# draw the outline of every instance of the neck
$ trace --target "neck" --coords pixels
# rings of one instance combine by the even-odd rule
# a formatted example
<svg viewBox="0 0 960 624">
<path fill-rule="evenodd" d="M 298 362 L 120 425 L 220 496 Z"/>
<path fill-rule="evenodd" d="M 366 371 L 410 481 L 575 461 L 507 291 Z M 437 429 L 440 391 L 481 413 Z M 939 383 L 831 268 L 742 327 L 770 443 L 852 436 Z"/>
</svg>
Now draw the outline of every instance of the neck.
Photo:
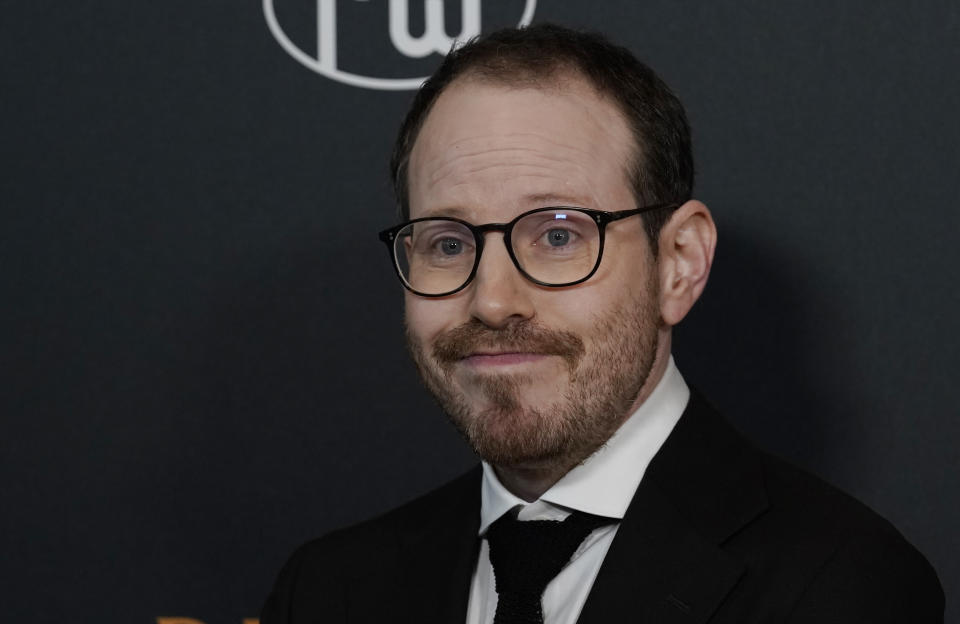
<svg viewBox="0 0 960 624">
<path fill-rule="evenodd" d="M 530 503 L 538 499 L 558 481 L 572 469 L 586 461 L 599 447 L 587 449 L 567 457 L 538 460 L 510 466 L 494 466 L 498 478 L 505 488 L 518 497 Z M 628 410 L 623 414 L 618 424 L 617 429 L 645 402 L 663 377 L 669 362 L 671 347 L 671 336 L 668 330 L 660 334 L 657 352 L 649 374 L 640 391 Z"/>
<path fill-rule="evenodd" d="M 494 466 L 497 475 L 504 487 L 516 496 L 527 502 L 532 502 L 538 499 L 573 467 L 556 462 L 552 465 L 548 462 L 533 462 L 527 465 L 506 467 Z"/>
</svg>

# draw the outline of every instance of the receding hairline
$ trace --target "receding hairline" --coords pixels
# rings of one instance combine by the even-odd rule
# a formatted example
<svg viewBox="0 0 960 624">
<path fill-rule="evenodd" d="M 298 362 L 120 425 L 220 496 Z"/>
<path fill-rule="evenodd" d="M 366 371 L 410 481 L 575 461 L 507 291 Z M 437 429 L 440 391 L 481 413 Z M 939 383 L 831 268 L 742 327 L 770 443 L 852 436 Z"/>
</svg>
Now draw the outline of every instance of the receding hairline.
<svg viewBox="0 0 960 624">
<path fill-rule="evenodd" d="M 409 163 L 423 129 L 427 124 L 433 110 L 446 93 L 456 88 L 473 84 L 521 90 L 526 89 L 563 93 L 564 87 L 574 84 L 588 87 L 590 92 L 602 102 L 608 103 L 616 113 L 628 132 L 629 139 L 629 153 L 623 165 L 623 172 L 628 183 L 643 169 L 645 156 L 644 147 L 641 143 L 623 103 L 616 96 L 612 89 L 605 89 L 582 68 L 575 60 L 563 58 L 545 59 L 535 67 L 528 65 L 519 66 L 509 57 L 496 63 L 492 61 L 479 63 L 458 74 L 438 92 L 424 112 L 412 136 L 412 141 L 405 153 L 403 161 L 399 163 L 398 175 L 409 177 Z M 404 180 L 404 186 L 409 190 L 409 178 Z M 503 71 L 506 67 L 513 73 Z"/>
</svg>

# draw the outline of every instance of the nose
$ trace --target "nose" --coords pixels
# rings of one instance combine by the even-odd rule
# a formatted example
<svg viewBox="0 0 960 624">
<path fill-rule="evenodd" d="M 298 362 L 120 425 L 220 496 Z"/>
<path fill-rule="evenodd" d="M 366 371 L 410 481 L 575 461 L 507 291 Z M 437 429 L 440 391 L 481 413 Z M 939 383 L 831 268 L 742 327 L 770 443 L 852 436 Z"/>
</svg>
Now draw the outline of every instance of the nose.
<svg viewBox="0 0 960 624">
<path fill-rule="evenodd" d="M 491 328 L 503 328 L 513 323 L 531 319 L 535 313 L 531 295 L 532 284 L 523 277 L 513 263 L 505 246 L 502 241 L 502 234 L 488 233 L 475 277 L 468 289 L 470 298 L 470 315 Z"/>
</svg>

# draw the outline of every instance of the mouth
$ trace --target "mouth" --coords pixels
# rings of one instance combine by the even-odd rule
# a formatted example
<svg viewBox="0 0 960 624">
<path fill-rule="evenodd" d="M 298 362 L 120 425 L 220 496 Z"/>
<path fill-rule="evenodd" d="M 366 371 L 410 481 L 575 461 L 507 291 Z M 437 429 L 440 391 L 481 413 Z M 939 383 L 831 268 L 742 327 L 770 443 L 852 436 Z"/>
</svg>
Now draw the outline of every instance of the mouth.
<svg viewBox="0 0 960 624">
<path fill-rule="evenodd" d="M 506 366 L 536 362 L 540 361 L 549 357 L 549 354 L 517 351 L 500 351 L 496 352 L 478 351 L 469 354 L 460 360 L 470 366 L 479 367 Z"/>
<path fill-rule="evenodd" d="M 448 375 L 457 367 L 461 372 L 517 374 L 524 373 L 534 373 L 534 367 L 538 369 L 559 358 L 571 372 L 575 370 L 585 351 L 583 340 L 574 333 L 562 330 L 552 330 L 527 322 L 511 324 L 506 329 L 493 329 L 474 319 L 437 336 L 431 345 L 432 357 Z"/>
</svg>

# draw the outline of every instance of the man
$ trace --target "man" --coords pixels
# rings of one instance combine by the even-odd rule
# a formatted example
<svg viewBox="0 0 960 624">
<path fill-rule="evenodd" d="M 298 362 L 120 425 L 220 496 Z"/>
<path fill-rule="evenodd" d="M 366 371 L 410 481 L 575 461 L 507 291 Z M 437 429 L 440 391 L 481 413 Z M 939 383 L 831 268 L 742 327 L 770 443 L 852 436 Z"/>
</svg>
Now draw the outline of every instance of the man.
<svg viewBox="0 0 960 624">
<path fill-rule="evenodd" d="M 382 233 L 406 292 L 406 328 L 410 351 L 427 386 L 483 461 L 482 467 L 395 511 L 307 544 L 290 558 L 263 610 L 262 624 L 321 622 L 545 622 L 555 624 L 614 622 L 941 622 L 944 599 L 934 571 L 894 528 L 865 507 L 816 479 L 750 447 L 684 381 L 670 357 L 671 328 L 682 320 L 707 285 L 717 234 L 708 208 L 691 197 L 693 170 L 688 123 L 679 101 L 650 69 L 601 37 L 546 25 L 489 34 L 450 54 L 417 96 L 398 139 L 392 165 L 404 223 Z"/>
</svg>

